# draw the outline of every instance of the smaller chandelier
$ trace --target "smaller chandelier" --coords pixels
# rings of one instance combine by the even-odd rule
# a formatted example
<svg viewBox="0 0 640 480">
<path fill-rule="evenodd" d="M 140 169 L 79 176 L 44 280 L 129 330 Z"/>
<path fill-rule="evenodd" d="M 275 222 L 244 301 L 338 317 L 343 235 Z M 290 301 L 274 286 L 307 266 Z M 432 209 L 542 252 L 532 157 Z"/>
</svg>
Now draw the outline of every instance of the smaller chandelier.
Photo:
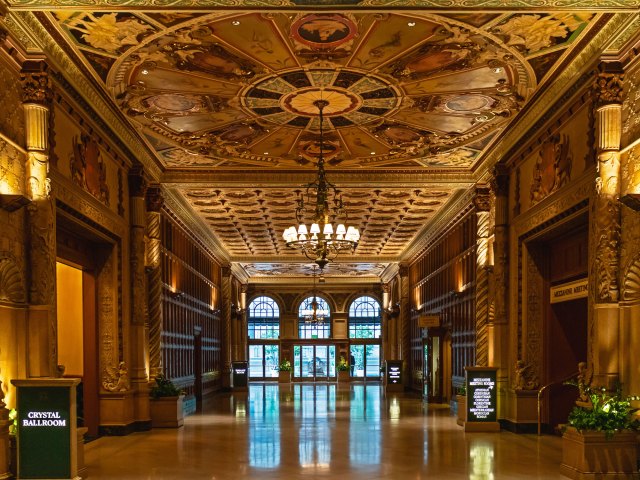
<svg viewBox="0 0 640 480">
<path fill-rule="evenodd" d="M 324 165 L 323 149 L 324 145 L 323 132 L 323 109 L 330 104 L 327 100 L 320 99 L 313 102 L 319 111 L 320 139 L 319 143 L 318 172 L 316 180 L 304 186 L 297 200 L 296 217 L 298 225 L 287 228 L 283 233 L 283 237 L 288 247 L 299 249 L 307 258 L 315 262 L 321 270 L 342 251 L 349 250 L 353 252 L 357 246 L 360 236 L 359 230 L 353 226 L 345 226 L 347 222 L 347 217 L 342 198 L 334 184 L 327 180 Z M 306 217 L 312 217 L 312 223 L 308 226 L 306 222 Z M 315 192 L 315 201 L 312 199 Z"/>
<path fill-rule="evenodd" d="M 321 309 L 317 300 L 316 289 L 316 267 L 314 264 L 313 269 L 313 299 L 310 305 L 308 305 L 308 308 L 301 310 L 301 314 L 303 318 L 305 323 L 310 324 L 321 324 L 327 319 L 329 315 L 329 310 Z"/>
</svg>

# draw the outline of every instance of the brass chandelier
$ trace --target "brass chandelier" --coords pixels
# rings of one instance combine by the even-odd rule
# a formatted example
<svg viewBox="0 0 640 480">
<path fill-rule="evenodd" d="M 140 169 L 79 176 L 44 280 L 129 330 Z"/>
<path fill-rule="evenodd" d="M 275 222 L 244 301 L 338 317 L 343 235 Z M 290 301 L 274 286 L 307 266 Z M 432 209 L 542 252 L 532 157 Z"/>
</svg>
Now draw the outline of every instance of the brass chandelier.
<svg viewBox="0 0 640 480">
<path fill-rule="evenodd" d="M 347 213 L 344 207 L 342 197 L 334 184 L 327 180 L 324 165 L 323 150 L 324 146 L 323 131 L 323 109 L 330 104 L 327 100 L 320 99 L 313 102 L 319 111 L 320 138 L 319 143 L 318 171 L 316 180 L 304 186 L 297 200 L 296 217 L 298 225 L 287 228 L 283 233 L 283 237 L 288 247 L 298 249 L 309 259 L 315 262 L 321 270 L 341 252 L 348 250 L 353 252 L 357 246 L 360 236 L 359 230 L 353 226 L 344 226 L 347 222 Z M 312 224 L 307 227 L 306 220 L 313 210 Z M 315 201 L 312 200 L 315 193 Z"/>
<path fill-rule="evenodd" d="M 328 311 L 320 308 L 319 302 L 317 301 L 316 284 L 316 264 L 313 267 L 313 299 L 306 309 L 302 309 L 301 313 L 305 323 L 310 324 L 320 324 L 324 322 L 329 315 Z"/>
</svg>

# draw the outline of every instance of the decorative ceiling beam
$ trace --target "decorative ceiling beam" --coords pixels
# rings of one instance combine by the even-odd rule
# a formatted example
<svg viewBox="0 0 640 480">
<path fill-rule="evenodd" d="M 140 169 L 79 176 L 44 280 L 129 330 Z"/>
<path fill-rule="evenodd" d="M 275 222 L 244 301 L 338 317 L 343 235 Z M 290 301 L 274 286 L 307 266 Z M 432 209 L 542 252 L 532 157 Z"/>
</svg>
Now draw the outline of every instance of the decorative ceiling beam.
<svg viewBox="0 0 640 480">
<path fill-rule="evenodd" d="M 466 188 L 476 183 L 475 176 L 471 172 L 431 170 L 415 170 L 417 171 L 397 170 L 339 171 L 329 170 L 327 174 L 333 183 L 341 187 L 403 187 L 414 188 L 418 186 L 426 186 L 435 187 L 439 185 L 451 189 Z M 169 186 L 179 186 L 183 188 L 201 188 L 205 186 L 244 187 L 251 185 L 257 188 L 272 187 L 276 188 L 282 187 L 291 188 L 292 184 L 304 185 L 314 179 L 314 171 L 254 171 L 246 170 L 219 172 L 196 170 L 182 170 L 178 171 L 166 170 L 162 177 L 162 184 Z"/>
<path fill-rule="evenodd" d="M 118 5 L 111 0 L 7 0 L 9 8 L 15 10 L 50 10 L 71 9 L 75 11 L 84 10 L 166 11 L 185 9 L 193 11 L 206 10 L 213 8 L 237 11 L 273 10 L 278 11 L 323 10 L 382 11 L 396 10 L 446 12 L 503 12 L 507 11 L 534 12 L 557 10 L 601 12 L 606 11 L 632 12 L 640 9 L 640 2 L 635 0 L 461 0 L 454 2 L 450 0 L 276 0 L 167 0 L 160 2 L 149 0 L 128 0 Z"/>
</svg>

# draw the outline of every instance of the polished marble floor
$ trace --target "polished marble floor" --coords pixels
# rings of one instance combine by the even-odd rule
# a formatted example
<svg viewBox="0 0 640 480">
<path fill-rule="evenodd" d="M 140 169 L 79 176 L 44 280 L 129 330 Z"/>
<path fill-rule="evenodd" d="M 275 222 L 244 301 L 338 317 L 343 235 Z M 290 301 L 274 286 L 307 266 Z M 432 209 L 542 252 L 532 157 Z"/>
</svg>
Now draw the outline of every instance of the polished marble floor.
<svg viewBox="0 0 640 480">
<path fill-rule="evenodd" d="M 552 436 L 518 435 L 507 432 L 495 433 L 464 433 L 446 407 L 423 404 L 418 397 L 405 394 L 385 394 L 379 384 L 298 384 L 281 386 L 272 383 L 252 384 L 248 392 L 218 395 L 204 404 L 202 412 L 187 418 L 181 429 L 156 429 L 123 437 L 104 437 L 86 445 L 86 461 L 91 479 L 301 479 L 326 478 L 346 480 L 401 479 L 564 479 L 558 472 L 561 454 L 561 440 Z"/>
</svg>

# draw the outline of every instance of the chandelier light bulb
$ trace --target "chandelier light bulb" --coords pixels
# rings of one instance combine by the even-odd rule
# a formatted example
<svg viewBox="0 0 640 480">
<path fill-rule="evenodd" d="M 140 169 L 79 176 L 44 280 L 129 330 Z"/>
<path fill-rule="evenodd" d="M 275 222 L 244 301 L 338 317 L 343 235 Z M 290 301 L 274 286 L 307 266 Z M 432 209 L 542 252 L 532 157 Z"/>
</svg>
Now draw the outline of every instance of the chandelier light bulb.
<svg viewBox="0 0 640 480">
<path fill-rule="evenodd" d="M 320 228 L 318 224 L 317 223 L 313 223 L 311 226 L 310 233 L 315 234 L 321 233 L 320 232 Z"/>
<path fill-rule="evenodd" d="M 325 236 L 328 235 L 330 235 L 329 236 L 333 234 L 333 228 L 332 224 L 325 224 L 323 229 L 323 233 Z"/>
</svg>

